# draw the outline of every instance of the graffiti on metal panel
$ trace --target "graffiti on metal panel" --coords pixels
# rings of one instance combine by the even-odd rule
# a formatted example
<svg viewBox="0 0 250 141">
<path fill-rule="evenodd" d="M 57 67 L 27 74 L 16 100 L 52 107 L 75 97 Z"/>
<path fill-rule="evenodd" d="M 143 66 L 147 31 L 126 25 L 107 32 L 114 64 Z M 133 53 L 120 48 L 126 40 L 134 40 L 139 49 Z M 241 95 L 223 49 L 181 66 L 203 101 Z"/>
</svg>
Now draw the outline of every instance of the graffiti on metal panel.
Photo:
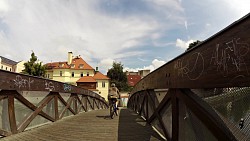
<svg viewBox="0 0 250 141">
<path fill-rule="evenodd" d="M 204 70 L 204 59 L 202 54 L 198 52 L 196 52 L 192 54 L 189 59 L 178 59 L 176 63 L 174 65 L 174 70 L 177 72 L 178 76 L 185 77 L 183 76 L 189 77 L 187 78 L 191 80 L 195 80 L 199 79 L 202 74 Z"/>
<path fill-rule="evenodd" d="M 244 59 L 244 57 L 248 54 L 249 50 L 249 45 L 246 43 L 240 42 L 240 38 L 235 38 L 225 43 L 225 45 L 219 44 L 217 44 L 215 49 L 213 53 L 210 61 L 210 65 L 216 66 L 216 70 L 222 73 L 225 78 L 228 75 L 229 71 L 235 71 L 239 72 L 245 69 L 247 72 L 248 73 L 247 65 Z"/>
<path fill-rule="evenodd" d="M 71 91 L 72 89 L 71 85 L 67 84 L 64 84 L 64 91 Z"/>
<path fill-rule="evenodd" d="M 55 90 L 55 88 L 53 82 L 47 82 L 45 79 L 45 89 L 51 91 Z"/>
<path fill-rule="evenodd" d="M 31 78 L 27 79 L 24 79 L 19 75 L 18 74 L 14 80 L 15 87 L 16 85 L 18 88 L 22 88 L 22 87 L 26 88 L 26 87 L 30 88 L 32 83 L 35 81 L 30 79 Z"/>
</svg>

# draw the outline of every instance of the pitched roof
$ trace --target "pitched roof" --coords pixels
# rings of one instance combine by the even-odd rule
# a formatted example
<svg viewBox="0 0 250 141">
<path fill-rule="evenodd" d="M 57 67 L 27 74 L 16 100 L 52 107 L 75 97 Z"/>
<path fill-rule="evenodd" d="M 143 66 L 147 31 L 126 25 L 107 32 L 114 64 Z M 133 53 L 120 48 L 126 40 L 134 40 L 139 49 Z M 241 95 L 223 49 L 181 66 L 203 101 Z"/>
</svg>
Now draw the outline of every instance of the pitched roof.
<svg viewBox="0 0 250 141">
<path fill-rule="evenodd" d="M 14 61 L 4 57 L 0 56 L 0 57 L 2 61 L 0 61 L 6 64 L 13 65 L 15 65 L 19 62 Z"/>
<path fill-rule="evenodd" d="M 97 72 L 96 73 L 93 77 L 95 80 L 109 80 L 110 78 L 105 75 L 101 74 L 103 73 Z"/>
<path fill-rule="evenodd" d="M 66 63 L 68 62 L 54 62 L 45 64 L 46 65 L 48 69 L 67 69 L 71 67 Z"/>
<path fill-rule="evenodd" d="M 77 58 L 72 59 L 72 64 L 76 65 L 75 66 L 73 69 L 78 69 L 91 70 L 95 70 L 93 68 L 80 57 L 75 57 Z M 83 65 L 82 67 L 81 69 L 81 65 Z"/>
<path fill-rule="evenodd" d="M 80 82 L 96 82 L 96 80 L 91 76 L 83 76 L 85 77 L 81 77 L 80 79 L 76 81 L 77 83 Z"/>
<path fill-rule="evenodd" d="M 129 87 L 130 86 L 135 86 L 136 84 L 137 83 L 141 80 L 141 76 L 139 75 L 127 75 L 127 79 Z"/>
<path fill-rule="evenodd" d="M 48 69 L 68 69 L 83 70 L 94 70 L 93 68 L 80 57 L 79 56 L 77 57 L 73 59 L 72 58 L 72 62 L 73 63 L 69 64 L 66 62 L 57 62 L 47 63 L 46 65 Z"/>
</svg>

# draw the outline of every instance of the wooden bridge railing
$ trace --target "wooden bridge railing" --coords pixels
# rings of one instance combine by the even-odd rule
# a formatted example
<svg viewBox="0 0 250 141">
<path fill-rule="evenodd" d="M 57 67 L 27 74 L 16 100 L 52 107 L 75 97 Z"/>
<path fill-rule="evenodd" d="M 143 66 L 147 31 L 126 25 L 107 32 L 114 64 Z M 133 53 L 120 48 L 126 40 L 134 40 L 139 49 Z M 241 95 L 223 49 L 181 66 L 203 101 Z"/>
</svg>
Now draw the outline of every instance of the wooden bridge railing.
<svg viewBox="0 0 250 141">
<path fill-rule="evenodd" d="M 108 106 L 104 98 L 97 94 L 91 91 L 87 90 L 68 84 L 50 80 L 11 72 L 0 70 L 0 135 L 3 137 L 18 133 L 30 128 L 43 124 L 56 121 L 61 119 L 66 116 L 78 114 L 80 112 L 86 112 L 92 110 L 108 108 Z"/>
<path fill-rule="evenodd" d="M 250 34 L 250 13 L 244 17 L 189 51 L 184 53 L 143 78 L 133 89 L 128 103 L 128 107 L 134 110 L 139 114 L 159 132 L 165 139 L 174 141 L 197 140 L 206 140 L 210 141 L 217 140 L 250 140 L 250 89 Z"/>
</svg>

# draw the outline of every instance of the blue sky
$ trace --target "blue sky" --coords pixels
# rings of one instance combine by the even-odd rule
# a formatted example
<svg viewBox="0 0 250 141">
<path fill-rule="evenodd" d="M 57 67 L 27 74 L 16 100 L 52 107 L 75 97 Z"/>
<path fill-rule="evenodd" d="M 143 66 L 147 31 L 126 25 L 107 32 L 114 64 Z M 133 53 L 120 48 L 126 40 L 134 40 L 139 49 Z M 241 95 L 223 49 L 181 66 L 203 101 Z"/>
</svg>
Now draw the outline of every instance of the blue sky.
<svg viewBox="0 0 250 141">
<path fill-rule="evenodd" d="M 113 61 L 121 62 L 127 70 L 149 69 L 153 70 L 184 52 L 189 43 L 196 40 L 204 40 L 221 30 L 250 12 L 250 0 L 205 0 L 201 1 L 193 0 L 186 1 L 182 0 L 0 0 L 0 45 L 1 51 L 0 55 L 16 61 L 27 60 L 30 58 L 31 51 L 33 51 L 43 63 L 62 61 L 67 61 L 67 52 L 72 51 L 74 56 L 79 55 L 93 67 L 98 66 L 101 72 L 105 74 L 112 65 Z"/>
</svg>

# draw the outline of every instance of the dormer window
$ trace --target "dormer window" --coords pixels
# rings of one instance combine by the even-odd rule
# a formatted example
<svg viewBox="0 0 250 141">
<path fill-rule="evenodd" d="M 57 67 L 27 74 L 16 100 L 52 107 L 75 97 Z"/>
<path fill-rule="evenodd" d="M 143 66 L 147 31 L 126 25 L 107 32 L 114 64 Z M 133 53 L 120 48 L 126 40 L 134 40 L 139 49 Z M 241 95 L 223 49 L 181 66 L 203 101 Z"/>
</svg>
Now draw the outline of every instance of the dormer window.
<svg viewBox="0 0 250 141">
<path fill-rule="evenodd" d="M 75 64 L 71 64 L 71 68 L 74 68 L 75 66 Z"/>
<path fill-rule="evenodd" d="M 80 63 L 79 68 L 83 68 L 83 66 L 85 65 L 81 64 Z"/>
<path fill-rule="evenodd" d="M 64 66 L 63 62 L 62 64 L 59 64 L 59 67 L 64 67 Z"/>
</svg>

